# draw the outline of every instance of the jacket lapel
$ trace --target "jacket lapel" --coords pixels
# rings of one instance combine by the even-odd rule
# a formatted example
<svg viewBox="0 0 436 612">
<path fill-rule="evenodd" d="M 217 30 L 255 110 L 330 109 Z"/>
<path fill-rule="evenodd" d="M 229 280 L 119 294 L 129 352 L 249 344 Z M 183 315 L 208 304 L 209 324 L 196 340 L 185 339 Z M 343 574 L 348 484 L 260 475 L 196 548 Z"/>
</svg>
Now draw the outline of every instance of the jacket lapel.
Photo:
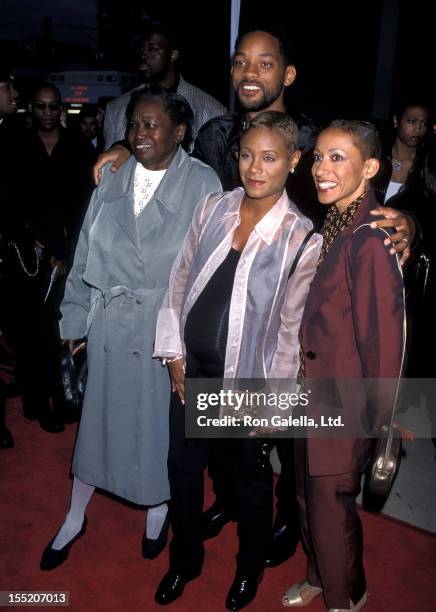
<svg viewBox="0 0 436 612">
<path fill-rule="evenodd" d="M 330 249 L 329 252 L 318 269 L 312 282 L 306 302 L 303 319 L 307 319 L 313 316 L 320 309 L 322 305 L 330 296 L 332 288 L 335 284 L 336 270 L 338 263 L 338 259 L 341 255 L 343 237 L 339 234 Z"/>
<path fill-rule="evenodd" d="M 105 199 L 107 203 L 111 203 L 111 207 L 114 207 L 115 211 L 114 216 L 115 220 L 133 244 L 138 245 L 138 236 L 136 222 L 134 214 L 133 201 L 133 183 L 136 161 L 132 156 L 127 163 L 117 172 L 122 173 L 118 181 L 114 181 L 114 185 L 113 189 L 109 189 Z"/>
<path fill-rule="evenodd" d="M 160 184 L 152 198 L 135 220 L 137 227 L 139 241 L 140 243 L 163 222 L 167 217 L 167 212 L 172 213 L 176 213 L 183 204 L 182 199 L 183 192 L 188 176 L 189 167 L 187 154 L 180 148 L 176 153 Z"/>
<path fill-rule="evenodd" d="M 324 260 L 317 271 L 311 286 L 307 300 L 303 316 L 304 320 L 312 317 L 321 307 L 331 294 L 332 290 L 336 287 L 336 279 L 343 278 L 345 262 L 345 245 L 351 238 L 354 231 L 368 215 L 369 210 L 378 206 L 371 190 L 360 205 L 356 213 L 351 226 L 341 231 L 335 240 Z"/>
</svg>

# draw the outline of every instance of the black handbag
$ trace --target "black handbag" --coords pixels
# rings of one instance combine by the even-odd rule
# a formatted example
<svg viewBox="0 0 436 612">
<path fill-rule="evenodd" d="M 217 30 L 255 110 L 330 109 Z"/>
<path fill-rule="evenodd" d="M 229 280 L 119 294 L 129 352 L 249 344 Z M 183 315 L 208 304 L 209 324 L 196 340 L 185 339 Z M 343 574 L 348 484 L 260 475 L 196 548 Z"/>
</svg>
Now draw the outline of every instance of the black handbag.
<svg viewBox="0 0 436 612">
<path fill-rule="evenodd" d="M 86 349 L 81 350 L 73 356 L 71 353 L 68 343 L 64 343 L 61 348 L 60 355 L 60 361 L 62 381 L 64 390 L 66 409 L 71 412 L 73 416 L 72 420 L 78 417 L 82 406 L 84 395 L 88 371 Z"/>
</svg>

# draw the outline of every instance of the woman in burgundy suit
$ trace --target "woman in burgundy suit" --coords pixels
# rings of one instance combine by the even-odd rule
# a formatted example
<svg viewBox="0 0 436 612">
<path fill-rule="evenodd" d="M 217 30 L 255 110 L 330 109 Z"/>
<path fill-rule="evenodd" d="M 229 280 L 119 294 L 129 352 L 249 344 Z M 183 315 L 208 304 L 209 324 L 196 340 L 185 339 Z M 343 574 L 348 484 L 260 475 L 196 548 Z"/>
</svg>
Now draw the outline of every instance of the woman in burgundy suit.
<svg viewBox="0 0 436 612">
<path fill-rule="evenodd" d="M 300 329 L 300 375 L 306 379 L 306 391 L 312 383 L 314 392 L 306 411 L 307 417 L 319 422 L 330 399 L 343 423 L 343 431 L 365 422 L 371 422 L 373 432 L 378 432 L 382 423 L 389 421 L 395 394 L 381 379 L 392 379 L 394 388 L 400 374 L 404 343 L 404 303 L 402 273 L 396 257 L 392 257 L 384 244 L 387 234 L 385 230 L 370 227 L 375 218 L 368 213 L 376 204 L 368 181 L 378 172 L 380 145 L 376 129 L 367 122 L 339 120 L 334 122 L 319 135 L 315 146 L 312 172 L 320 203 L 330 206 L 323 228 L 323 242 L 316 274 L 310 289 Z M 368 464 L 374 440 L 355 433 L 340 437 L 329 431 L 330 438 L 309 437 L 296 440 L 297 493 L 304 546 L 308 559 L 308 571 L 306 580 L 289 588 L 282 600 L 283 605 L 291 607 L 305 606 L 322 593 L 329 612 L 360 609 L 365 605 L 367 597 L 362 558 L 362 531 L 354 502 L 360 490 L 360 479 Z M 351 384 L 350 379 L 378 379 L 370 402 L 366 391 Z"/>
</svg>

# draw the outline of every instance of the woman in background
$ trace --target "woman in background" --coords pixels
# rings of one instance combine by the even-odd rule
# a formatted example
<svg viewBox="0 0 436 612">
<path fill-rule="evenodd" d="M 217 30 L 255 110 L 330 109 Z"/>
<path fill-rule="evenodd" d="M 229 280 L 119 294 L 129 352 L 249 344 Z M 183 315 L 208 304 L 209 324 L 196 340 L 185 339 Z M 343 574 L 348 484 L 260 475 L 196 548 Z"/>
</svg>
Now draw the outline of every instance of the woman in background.
<svg viewBox="0 0 436 612">
<path fill-rule="evenodd" d="M 374 179 L 373 184 L 379 203 L 386 203 L 401 189 L 407 178 L 415 157 L 418 147 L 428 131 L 430 123 L 430 113 L 428 107 L 420 102 L 411 100 L 399 106 L 396 110 L 393 119 L 393 126 L 395 130 L 393 138 L 389 141 L 381 159 L 380 170 Z"/>
</svg>

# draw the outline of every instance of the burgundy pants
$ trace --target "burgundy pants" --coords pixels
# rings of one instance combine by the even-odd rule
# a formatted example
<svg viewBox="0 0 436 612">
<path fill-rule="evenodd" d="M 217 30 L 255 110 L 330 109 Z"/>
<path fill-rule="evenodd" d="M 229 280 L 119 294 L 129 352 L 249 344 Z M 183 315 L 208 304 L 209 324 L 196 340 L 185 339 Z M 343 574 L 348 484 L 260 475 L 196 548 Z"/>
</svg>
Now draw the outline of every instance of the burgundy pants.
<svg viewBox="0 0 436 612">
<path fill-rule="evenodd" d="M 360 600 L 366 589 L 365 576 L 363 566 L 363 544 L 361 523 L 357 513 L 355 500 L 360 491 L 360 472 L 354 472 L 331 476 L 310 476 L 308 468 L 307 441 L 301 438 L 295 440 L 295 453 L 297 500 L 298 504 L 303 544 L 308 560 L 307 576 L 310 584 L 322 588 L 327 608 L 350 608 L 350 599 L 355 603 Z M 362 445 L 370 447 L 370 440 L 362 440 Z"/>
</svg>

